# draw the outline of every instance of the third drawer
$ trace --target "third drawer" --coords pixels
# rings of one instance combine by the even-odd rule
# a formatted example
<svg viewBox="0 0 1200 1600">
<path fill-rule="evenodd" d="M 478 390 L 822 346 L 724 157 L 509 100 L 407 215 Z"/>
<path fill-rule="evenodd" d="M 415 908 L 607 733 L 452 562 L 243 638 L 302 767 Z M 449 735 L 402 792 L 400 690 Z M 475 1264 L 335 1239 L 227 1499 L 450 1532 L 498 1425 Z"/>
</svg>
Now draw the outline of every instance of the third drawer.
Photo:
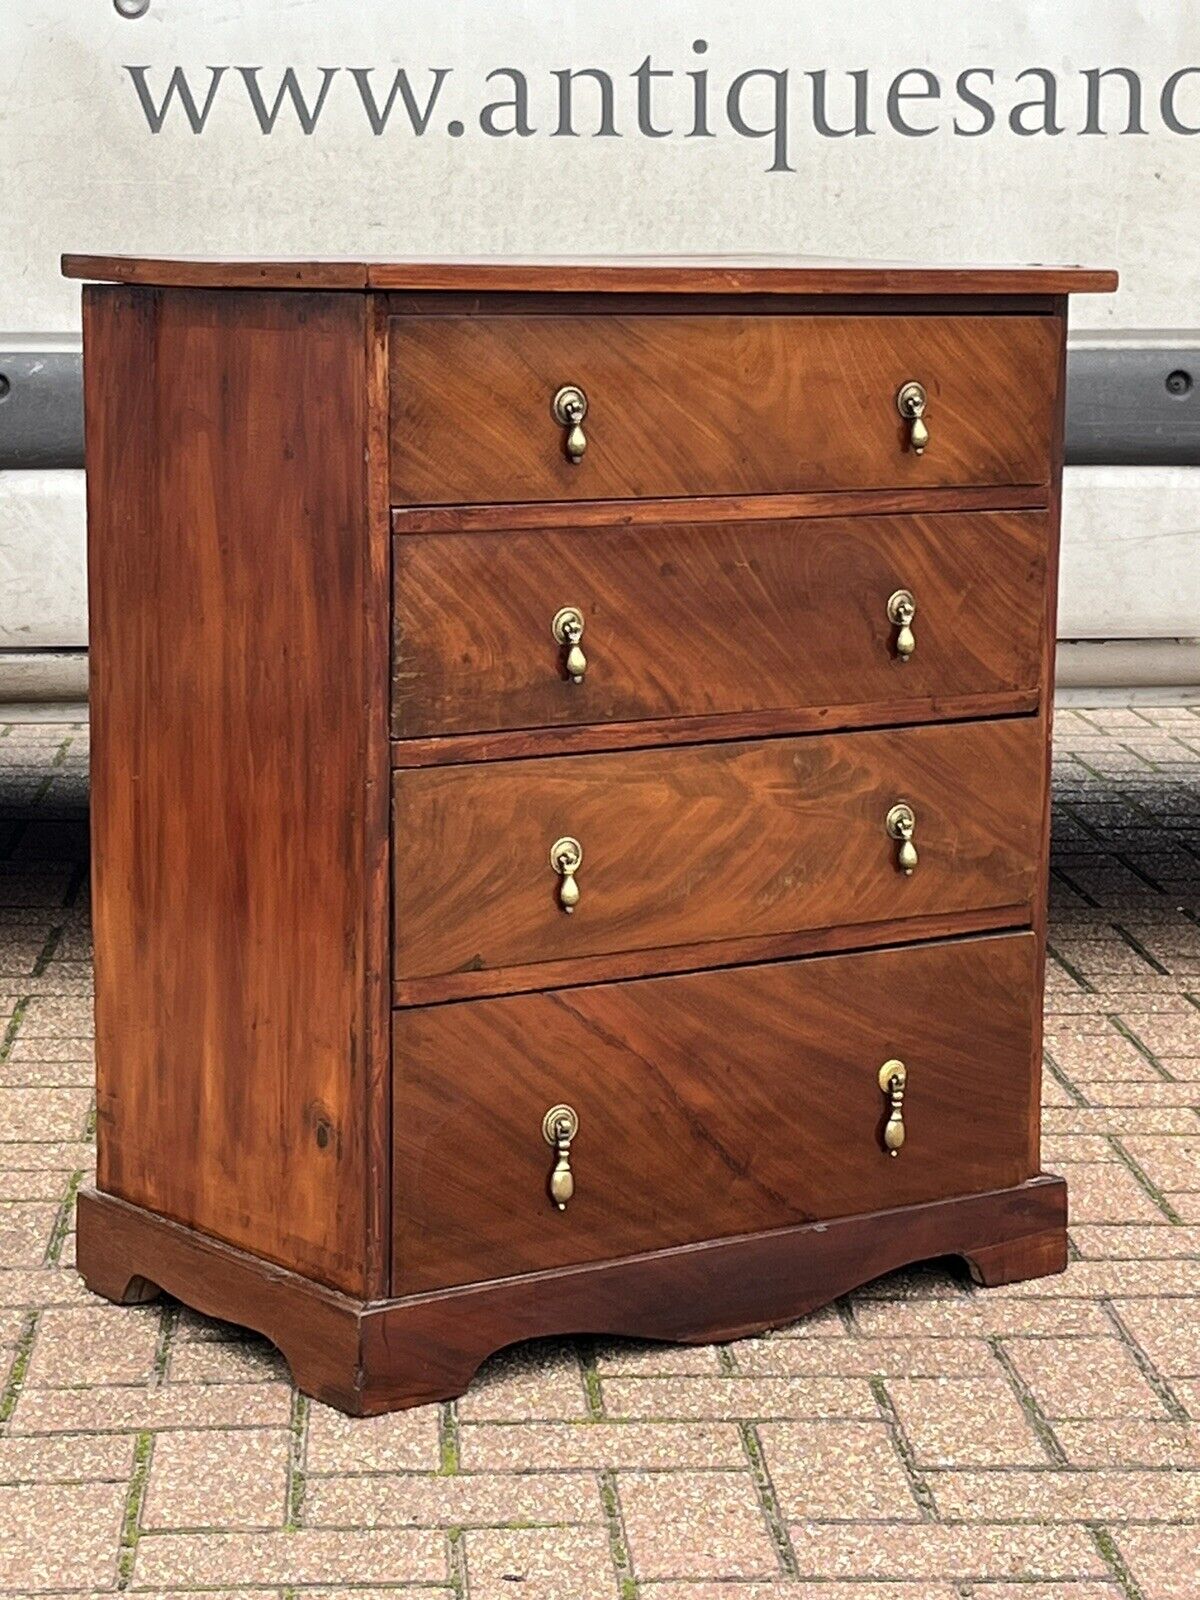
<svg viewBox="0 0 1200 1600">
<path fill-rule="evenodd" d="M 937 704 L 990 698 L 986 711 L 1026 708 L 1039 689 L 1049 524 L 1044 512 L 999 512 L 592 528 L 559 527 L 529 532 L 401 535 L 395 539 L 395 665 L 392 727 L 397 738 L 813 709 L 836 724 L 839 707 L 874 708 L 878 721 L 918 720 Z M 569 607 L 578 614 L 585 667 L 579 682 L 567 671 L 567 644 L 555 638 L 555 619 Z M 904 596 L 916 607 L 902 640 Z"/>
<path fill-rule="evenodd" d="M 656 971 L 658 949 L 704 947 L 812 930 L 991 912 L 1013 923 L 1027 919 L 1039 883 L 1044 784 L 1042 719 L 1023 718 L 404 770 L 394 775 L 394 972 L 400 986 L 417 979 L 408 998 L 426 998 L 431 977 L 449 994 L 538 985 L 541 964 L 632 956 L 631 970 Z M 575 841 L 583 854 L 573 882 L 580 899 L 570 915 L 564 909 L 560 841 Z M 889 833 L 888 816 L 901 805 L 911 812 L 915 866 L 904 872 L 902 812 Z M 525 977 L 496 980 L 503 970 L 523 969 Z"/>
</svg>

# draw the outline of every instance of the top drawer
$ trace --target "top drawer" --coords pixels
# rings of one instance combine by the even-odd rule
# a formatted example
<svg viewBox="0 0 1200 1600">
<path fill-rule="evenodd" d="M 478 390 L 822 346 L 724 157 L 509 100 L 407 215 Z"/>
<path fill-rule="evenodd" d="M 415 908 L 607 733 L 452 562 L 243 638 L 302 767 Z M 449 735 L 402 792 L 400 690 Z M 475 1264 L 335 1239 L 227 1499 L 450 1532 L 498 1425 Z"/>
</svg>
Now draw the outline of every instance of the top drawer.
<svg viewBox="0 0 1200 1600">
<path fill-rule="evenodd" d="M 392 499 L 407 504 L 497 503 L 925 487 L 1039 485 L 1048 481 L 1061 332 L 1057 320 L 1043 316 L 590 315 L 396 316 L 390 324 Z M 554 416 L 555 395 L 568 384 L 586 394 L 583 454 L 571 460 L 567 429 Z M 918 455 L 896 402 L 900 389 L 914 380 L 926 390 L 927 447 Z"/>
</svg>

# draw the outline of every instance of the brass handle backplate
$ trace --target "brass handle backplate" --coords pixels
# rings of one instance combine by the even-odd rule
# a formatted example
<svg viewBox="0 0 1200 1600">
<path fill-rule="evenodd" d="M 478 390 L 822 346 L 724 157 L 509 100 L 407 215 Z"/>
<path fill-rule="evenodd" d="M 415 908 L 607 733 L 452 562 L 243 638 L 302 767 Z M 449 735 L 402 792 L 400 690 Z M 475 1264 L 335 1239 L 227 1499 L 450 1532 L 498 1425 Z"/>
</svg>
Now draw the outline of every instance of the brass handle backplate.
<svg viewBox="0 0 1200 1600">
<path fill-rule="evenodd" d="M 900 847 L 897 856 L 897 866 L 907 877 L 912 875 L 918 863 L 918 855 L 913 840 L 916 818 L 912 807 L 906 802 L 900 801 L 890 808 L 885 819 L 886 831 L 891 838 L 899 842 Z"/>
<path fill-rule="evenodd" d="M 580 892 L 576 877 L 583 858 L 582 847 L 577 840 L 569 836 L 565 836 L 555 841 L 550 851 L 550 861 L 554 869 L 562 878 L 558 893 L 559 902 L 564 912 L 572 914 L 580 901 Z"/>
<path fill-rule="evenodd" d="M 896 654 L 901 663 L 906 663 L 914 653 L 916 646 L 912 625 L 916 610 L 915 598 L 910 590 L 899 589 L 890 596 L 886 607 L 888 620 L 898 630 L 895 643 Z"/>
<path fill-rule="evenodd" d="M 566 429 L 565 449 L 569 460 L 574 464 L 578 464 L 587 449 L 587 439 L 582 426 L 588 410 L 588 400 L 583 390 L 575 385 L 563 385 L 554 395 L 552 406 L 553 413 L 560 426 Z"/>
<path fill-rule="evenodd" d="M 884 1148 L 891 1157 L 897 1156 L 905 1141 L 906 1134 L 903 1110 L 903 1101 L 907 1078 L 907 1070 L 904 1062 L 898 1059 L 890 1059 L 879 1069 L 878 1080 L 880 1088 L 888 1100 L 888 1115 L 883 1134 Z"/>
<path fill-rule="evenodd" d="M 927 402 L 927 393 L 922 384 L 913 379 L 903 384 L 896 395 L 896 405 L 900 415 L 910 424 L 909 435 L 910 447 L 915 455 L 923 454 L 929 442 L 929 429 L 924 419 Z"/>
<path fill-rule="evenodd" d="M 570 1161 L 570 1145 L 578 1131 L 579 1121 L 577 1112 L 570 1105 L 561 1104 L 551 1107 L 545 1114 L 542 1125 L 543 1137 L 555 1152 L 555 1160 L 548 1184 L 550 1198 L 559 1211 L 564 1211 L 575 1192 L 575 1183 Z"/>
<path fill-rule="evenodd" d="M 587 667 L 587 659 L 579 644 L 584 630 L 584 619 L 580 610 L 573 606 L 565 606 L 555 614 L 552 624 L 552 634 L 557 643 L 565 648 L 565 665 L 568 676 L 575 683 L 582 683 Z"/>
</svg>

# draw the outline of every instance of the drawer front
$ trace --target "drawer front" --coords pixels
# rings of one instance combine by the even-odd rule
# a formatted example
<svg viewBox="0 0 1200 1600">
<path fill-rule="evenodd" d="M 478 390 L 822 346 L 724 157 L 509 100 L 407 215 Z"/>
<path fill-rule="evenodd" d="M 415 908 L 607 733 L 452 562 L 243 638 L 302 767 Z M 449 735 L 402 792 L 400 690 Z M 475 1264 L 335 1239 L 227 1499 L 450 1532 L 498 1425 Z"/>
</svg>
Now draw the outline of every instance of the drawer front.
<svg viewBox="0 0 1200 1600">
<path fill-rule="evenodd" d="M 1048 481 L 1061 329 L 1053 317 L 1013 316 L 546 315 L 394 318 L 391 323 L 392 499 L 408 504 L 484 503 L 966 485 L 1037 485 Z M 587 397 L 584 454 L 576 463 L 568 455 L 569 430 L 554 418 L 553 399 L 564 385 L 577 385 Z M 899 389 L 914 379 L 926 389 L 929 444 L 921 455 L 910 448 L 909 427 L 896 409 Z"/>
<path fill-rule="evenodd" d="M 406 1293 L 1007 1186 L 1035 1175 L 1033 1038 L 1034 936 L 1013 935 L 418 1008 L 394 1015 L 395 1292 Z M 559 1103 L 576 1111 L 579 1129 L 568 1147 L 575 1194 L 560 1213 L 547 1194 L 555 1157 L 542 1136 L 543 1117 Z M 883 1144 L 891 1101 L 879 1085 L 880 1068 L 895 1057 L 905 1063 L 904 1145 L 892 1159 Z"/>
<path fill-rule="evenodd" d="M 989 908 L 1027 906 L 1034 896 L 1042 811 L 1042 727 L 1039 719 L 1020 719 L 400 771 L 394 776 L 395 974 L 399 978 L 520 966 L 532 963 Z M 564 881 L 551 866 L 551 846 L 566 836 L 582 845 L 578 906 L 568 916 L 559 902 Z M 901 800 L 912 806 L 918 865 L 908 877 L 899 868 L 900 843 L 888 835 L 884 818 Z"/>
<path fill-rule="evenodd" d="M 933 700 L 1037 690 L 1042 639 L 1048 527 L 1044 514 L 1027 512 L 683 524 L 395 538 L 394 732 L 403 737 L 871 703 L 896 720 L 907 702 L 920 714 Z M 552 624 L 564 607 L 575 607 L 583 621 L 584 679 L 574 683 Z M 906 589 L 916 602 L 911 656 L 899 651 L 900 627 L 889 615 L 889 600 Z"/>
</svg>

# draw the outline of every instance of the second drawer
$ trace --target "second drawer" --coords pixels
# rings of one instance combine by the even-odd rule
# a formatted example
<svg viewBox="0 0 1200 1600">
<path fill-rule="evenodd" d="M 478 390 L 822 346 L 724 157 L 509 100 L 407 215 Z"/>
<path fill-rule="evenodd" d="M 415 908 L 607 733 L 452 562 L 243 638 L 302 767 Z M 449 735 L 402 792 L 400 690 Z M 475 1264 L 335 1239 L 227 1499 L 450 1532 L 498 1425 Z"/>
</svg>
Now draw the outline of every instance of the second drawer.
<svg viewBox="0 0 1200 1600">
<path fill-rule="evenodd" d="M 400 771 L 393 779 L 395 902 L 394 972 L 397 980 L 486 971 L 626 952 L 648 952 L 643 970 L 654 971 L 654 949 L 995 908 L 1028 908 L 1035 894 L 1044 784 L 1040 719 L 1019 719 Z M 572 880 L 580 898 L 570 915 L 563 908 L 564 866 L 565 839 L 581 846 L 582 861 Z M 888 833 L 888 813 L 901 804 L 911 811 L 916 865 L 904 872 L 902 814 Z"/>
<path fill-rule="evenodd" d="M 1038 686 L 1048 531 L 1044 513 L 1016 512 L 667 525 L 473 534 L 400 535 L 395 540 L 394 734 L 405 737 L 853 705 L 878 707 L 880 721 L 901 720 L 938 700 L 1035 694 Z M 578 613 L 584 662 L 579 682 L 567 671 L 569 643 L 556 637 L 555 621 L 567 607 Z M 916 605 L 908 633 L 903 635 L 905 595 Z"/>
</svg>

